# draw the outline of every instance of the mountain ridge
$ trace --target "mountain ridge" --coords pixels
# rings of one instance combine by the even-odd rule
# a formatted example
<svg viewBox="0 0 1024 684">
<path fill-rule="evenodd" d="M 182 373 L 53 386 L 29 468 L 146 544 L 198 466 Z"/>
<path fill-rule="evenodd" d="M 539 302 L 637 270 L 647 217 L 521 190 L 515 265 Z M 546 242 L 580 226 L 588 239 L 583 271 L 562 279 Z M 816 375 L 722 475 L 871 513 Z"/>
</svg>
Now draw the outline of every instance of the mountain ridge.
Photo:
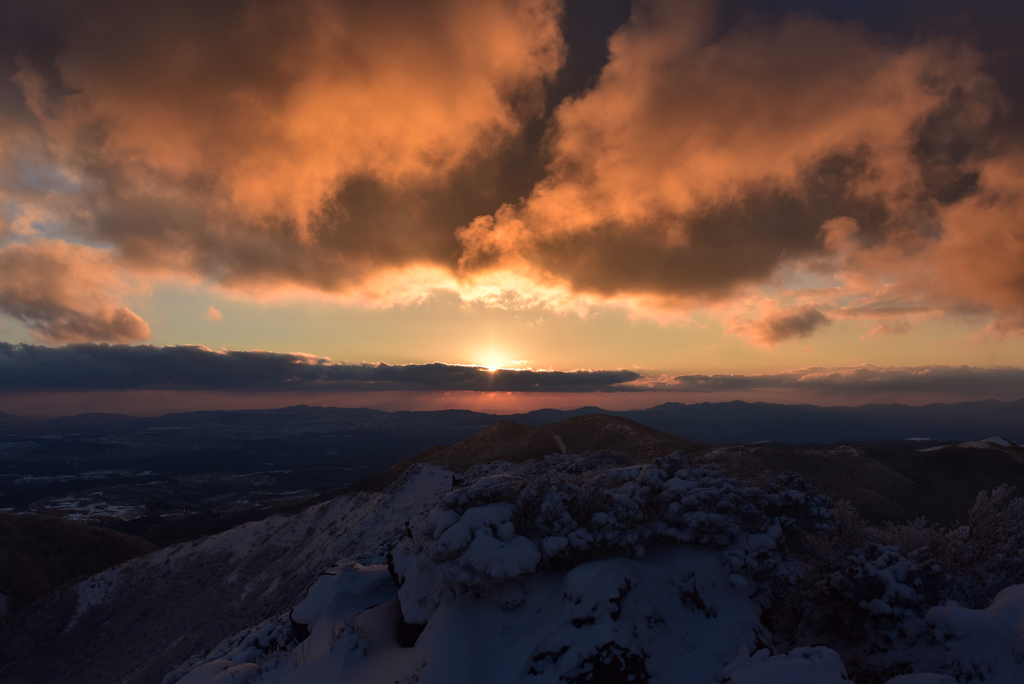
<svg viewBox="0 0 1024 684">
<path fill-rule="evenodd" d="M 114 429 L 134 429 L 214 423 L 245 424 L 323 419 L 399 423 L 411 420 L 426 421 L 452 428 L 482 427 L 503 420 L 539 427 L 566 418 L 595 413 L 627 418 L 659 430 L 709 444 L 750 443 L 760 441 L 773 441 L 791 444 L 832 443 L 847 440 L 870 441 L 927 437 L 940 441 L 965 441 L 994 433 L 1024 443 L 1024 399 L 1013 401 L 987 400 L 914 406 L 902 404 L 866 404 L 852 407 L 734 401 L 688 404 L 669 402 L 645 409 L 614 411 L 591 406 L 574 409 L 541 409 L 523 413 L 502 415 L 459 409 L 428 411 L 386 411 L 364 408 L 345 408 L 298 405 L 275 409 L 254 409 L 173 413 L 152 417 L 134 417 L 111 414 L 90 414 L 43 419 L 5 415 L 0 422 L 0 434 L 22 434 L 100 431 Z"/>
</svg>

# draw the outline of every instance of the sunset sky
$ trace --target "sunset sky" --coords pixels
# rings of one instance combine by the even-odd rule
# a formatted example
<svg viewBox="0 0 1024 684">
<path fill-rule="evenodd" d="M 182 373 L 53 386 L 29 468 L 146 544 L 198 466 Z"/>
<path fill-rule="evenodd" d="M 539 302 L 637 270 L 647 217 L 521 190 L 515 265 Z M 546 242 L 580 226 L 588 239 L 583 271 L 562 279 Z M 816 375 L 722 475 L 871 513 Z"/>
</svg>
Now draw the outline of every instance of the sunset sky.
<svg viewBox="0 0 1024 684">
<path fill-rule="evenodd" d="M 848 404 L 1024 398 L 1024 2 L 961 0 L 566 0 L 313 0 L 133 1 L 0 0 L 0 412 L 45 414 L 111 411 L 131 413 L 312 404 L 422 409 L 459 407 L 503 411 L 588 405 L 616 408 L 731 400 Z"/>
</svg>

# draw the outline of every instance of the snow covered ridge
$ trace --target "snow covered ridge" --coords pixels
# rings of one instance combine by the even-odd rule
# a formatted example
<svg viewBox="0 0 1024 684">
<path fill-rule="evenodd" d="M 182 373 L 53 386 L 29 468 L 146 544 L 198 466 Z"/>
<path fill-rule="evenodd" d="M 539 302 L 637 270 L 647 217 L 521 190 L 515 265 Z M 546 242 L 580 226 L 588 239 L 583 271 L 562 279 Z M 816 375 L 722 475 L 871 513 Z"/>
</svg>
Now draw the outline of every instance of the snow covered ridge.
<svg viewBox="0 0 1024 684">
<path fill-rule="evenodd" d="M 918 450 L 925 452 L 942 450 L 954 446 L 962 448 L 997 449 L 1008 450 L 1012 451 L 1024 448 L 1024 446 L 1014 441 L 998 436 L 994 436 L 983 439 L 959 443 L 954 445 L 942 445 Z"/>
<path fill-rule="evenodd" d="M 405 536 L 391 547 L 388 564 L 362 565 L 345 559 L 322 574 L 294 608 L 187 661 L 163 680 L 171 683 L 280 682 L 581 682 L 834 683 L 846 681 L 936 684 L 957 681 L 1024 682 L 1024 585 L 1003 590 L 985 611 L 936 603 L 949 574 L 925 551 L 906 555 L 894 547 L 869 546 L 846 555 L 825 575 L 814 575 L 813 544 L 833 534 L 828 500 L 812 492 L 801 479 L 786 476 L 751 487 L 676 455 L 645 466 L 620 468 L 608 454 L 583 456 L 554 455 L 541 462 L 483 464 L 452 478 L 456 487 L 408 522 Z M 779 640 L 765 625 L 790 603 L 800 607 L 802 639 L 778 653 Z M 408 471 L 392 495 L 423 490 L 418 480 L 437 477 L 436 468 Z M 382 558 L 387 548 L 366 555 Z"/>
<path fill-rule="evenodd" d="M 719 548 L 736 585 L 746 588 L 749 578 L 764 579 L 775 573 L 797 578 L 800 564 L 787 561 L 777 544 L 789 529 L 819 530 L 828 528 L 830 500 L 811 493 L 805 480 L 791 476 L 780 478 L 765 489 L 746 487 L 728 479 L 717 469 L 689 465 L 681 456 L 675 455 L 646 466 L 609 469 L 606 458 L 553 456 L 543 462 L 510 468 L 503 464 L 487 464 L 467 473 L 468 484 L 446 495 L 432 510 L 410 522 L 410 537 L 391 552 L 405 621 L 424 625 L 440 604 L 471 592 L 482 597 L 497 596 L 502 603 L 514 608 L 523 593 L 516 582 L 538 571 L 564 569 L 605 554 L 644 557 L 648 545 L 682 542 Z"/>
</svg>

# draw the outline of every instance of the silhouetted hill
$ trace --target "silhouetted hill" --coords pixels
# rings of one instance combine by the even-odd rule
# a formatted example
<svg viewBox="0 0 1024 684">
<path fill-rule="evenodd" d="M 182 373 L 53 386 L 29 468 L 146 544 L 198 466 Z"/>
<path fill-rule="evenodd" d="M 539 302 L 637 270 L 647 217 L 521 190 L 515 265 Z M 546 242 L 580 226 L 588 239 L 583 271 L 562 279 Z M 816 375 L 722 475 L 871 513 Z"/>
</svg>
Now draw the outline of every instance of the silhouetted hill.
<svg viewBox="0 0 1024 684">
<path fill-rule="evenodd" d="M 810 443 L 834 443 L 841 440 L 872 441 L 926 437 L 941 441 L 963 441 L 996 434 L 1018 441 L 1024 441 L 1024 400 L 1010 402 L 986 401 L 910 406 L 896 404 L 841 407 L 735 402 L 690 404 L 668 403 L 650 409 L 614 413 L 662 430 L 712 444 L 745 443 L 772 441 L 794 444 Z"/>
<path fill-rule="evenodd" d="M 654 429 L 626 418 L 601 414 L 591 414 L 568 418 L 551 424 L 535 427 L 509 421 L 499 421 L 466 440 L 453 445 L 432 447 L 376 473 L 345 490 L 381 490 L 396 479 L 412 464 L 426 462 L 439 463 L 458 469 L 464 469 L 474 464 L 498 460 L 518 463 L 560 452 L 564 448 L 567 453 L 609 451 L 624 455 L 629 462 L 647 462 L 678 450 L 688 453 L 705 448 L 703 444 Z M 318 499 L 334 496 L 330 493 Z"/>
</svg>

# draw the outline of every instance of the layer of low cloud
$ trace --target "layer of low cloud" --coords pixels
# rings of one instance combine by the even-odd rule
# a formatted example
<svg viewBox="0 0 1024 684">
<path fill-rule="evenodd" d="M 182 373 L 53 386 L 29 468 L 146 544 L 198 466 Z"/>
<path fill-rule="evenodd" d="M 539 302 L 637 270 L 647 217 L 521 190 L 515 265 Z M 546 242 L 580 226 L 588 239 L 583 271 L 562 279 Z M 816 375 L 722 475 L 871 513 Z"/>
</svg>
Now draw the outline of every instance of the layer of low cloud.
<svg viewBox="0 0 1024 684">
<path fill-rule="evenodd" d="M 53 347 L 0 343 L 0 392 L 118 390 L 203 390 L 244 392 L 265 391 L 308 392 L 381 391 L 584 392 L 632 389 L 627 384 L 642 378 L 637 372 L 626 370 L 592 370 L 548 371 L 498 369 L 437 363 L 400 365 L 335 363 L 323 357 L 262 351 L 215 351 L 199 346 L 172 346 L 81 344 Z"/>
<path fill-rule="evenodd" d="M 379 363 L 336 363 L 324 357 L 263 351 L 216 351 L 198 346 L 72 344 L 60 347 L 0 343 L 0 393 L 147 391 L 310 394 L 381 392 L 559 393 L 569 395 L 598 392 L 653 394 L 663 398 L 670 395 L 722 395 L 731 398 L 769 393 L 780 398 L 825 397 L 852 402 L 875 395 L 981 398 L 985 397 L 1024 398 L 1024 369 L 1011 367 L 929 366 L 909 367 L 864 365 L 832 368 L 812 367 L 768 374 L 691 374 L 670 378 L 647 376 L 632 370 L 511 370 L 437 363 L 398 365 Z"/>
<path fill-rule="evenodd" d="M 946 396 L 959 393 L 965 396 L 998 396 L 1015 395 L 1024 398 L 1024 369 L 1011 367 L 991 368 L 956 366 L 885 367 L 870 365 L 830 368 L 813 367 L 774 373 L 746 375 L 739 374 L 685 375 L 674 377 L 675 389 L 685 392 L 716 393 L 762 390 L 795 390 L 809 392 L 823 392 L 849 396 L 859 396 L 877 393 L 897 394 L 902 393 L 920 393 Z"/>
</svg>

